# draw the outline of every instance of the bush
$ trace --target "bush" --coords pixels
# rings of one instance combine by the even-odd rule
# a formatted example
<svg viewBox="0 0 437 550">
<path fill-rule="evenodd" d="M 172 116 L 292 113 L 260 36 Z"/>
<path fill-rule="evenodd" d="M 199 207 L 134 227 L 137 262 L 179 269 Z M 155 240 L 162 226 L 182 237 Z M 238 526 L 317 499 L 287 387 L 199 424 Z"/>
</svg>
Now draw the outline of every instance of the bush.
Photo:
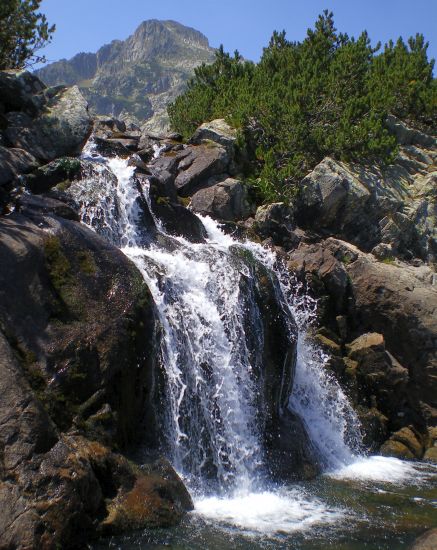
<svg viewBox="0 0 437 550">
<path fill-rule="evenodd" d="M 332 14 L 325 11 L 302 42 L 289 42 L 283 33 L 274 32 L 258 64 L 243 60 L 237 51 L 233 57 L 219 47 L 214 64 L 198 67 L 184 94 L 177 98 L 168 108 L 172 128 L 187 137 L 203 122 L 216 118 L 225 118 L 243 133 L 252 158 L 252 177 L 263 201 L 290 199 L 303 176 L 327 155 L 342 160 L 375 160 L 385 162 L 392 160 L 396 152 L 396 141 L 385 128 L 385 120 L 389 112 L 408 120 L 425 122 L 437 114 L 437 87 L 432 75 L 434 61 L 427 60 L 427 45 L 422 35 L 417 35 L 406 44 L 400 39 L 395 43 L 389 42 L 379 54 L 380 44 L 373 48 L 365 31 L 356 39 L 336 31 Z"/>
</svg>

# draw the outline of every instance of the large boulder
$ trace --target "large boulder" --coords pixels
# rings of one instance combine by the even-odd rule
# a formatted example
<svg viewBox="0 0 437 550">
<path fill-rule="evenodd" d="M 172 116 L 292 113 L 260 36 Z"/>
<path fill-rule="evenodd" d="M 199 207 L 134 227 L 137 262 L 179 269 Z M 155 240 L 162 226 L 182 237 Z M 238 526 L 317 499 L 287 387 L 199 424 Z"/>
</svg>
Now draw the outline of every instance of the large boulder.
<svg viewBox="0 0 437 550">
<path fill-rule="evenodd" d="M 19 71 L 15 70 L 0 71 L 0 103 L 3 107 L 3 112 L 16 111 L 23 111 L 32 116 L 36 114 L 41 107 L 44 100 L 42 93 L 46 88 L 42 81 L 36 76 L 28 71 L 24 70 Z"/>
<path fill-rule="evenodd" d="M 88 111 L 88 104 L 76 85 L 71 88 L 62 88 L 53 90 L 50 94 L 46 92 L 43 104 L 34 117 L 22 111 L 11 111 L 6 114 L 8 125 L 4 133 L 7 139 L 13 147 L 24 149 L 38 159 L 42 161 L 49 161 L 61 156 L 77 154 L 89 136 L 92 126 L 92 121 Z"/>
<path fill-rule="evenodd" d="M 435 263 L 437 255 L 437 204 L 435 190 L 437 167 L 437 147 L 435 138 L 410 131 L 417 137 L 407 140 L 409 144 L 401 146 L 393 165 L 383 166 L 340 162 L 328 157 L 321 162 L 302 180 L 295 203 L 297 222 L 305 227 L 343 238 L 359 246 L 362 250 L 371 251 L 381 259 L 397 257 L 409 260 L 416 258 Z"/>
<path fill-rule="evenodd" d="M 55 423 L 63 429 L 69 429 L 75 422 L 80 406 L 96 394 L 100 396 L 99 407 L 107 403 L 111 410 L 110 417 L 114 419 L 114 431 L 111 435 L 112 440 L 122 445 L 132 440 L 135 434 L 135 419 L 141 417 L 148 402 L 153 384 L 154 338 L 154 308 L 152 300 L 140 274 L 121 252 L 88 229 L 72 221 L 34 210 L 31 219 L 17 212 L 0 220 L 2 243 L 0 251 L 0 264 L 8 267 L 0 272 L 0 321 L 2 329 L 27 361 L 28 376 L 38 384 L 41 400 L 47 407 Z M 85 415 L 81 426 L 87 430 Z M 108 302 L 106 298 L 109 292 L 114 297 Z"/>
<path fill-rule="evenodd" d="M 0 546 L 6 548 L 80 548 L 95 534 L 120 533 L 127 529 L 174 525 L 192 505 L 189 495 L 170 465 L 160 462 L 141 469 L 113 450 L 133 443 L 140 433 L 142 442 L 152 447 L 157 442 L 154 403 L 156 348 L 155 313 L 150 294 L 135 266 L 116 248 L 85 227 L 64 217 L 59 201 L 39 195 L 23 198 L 16 211 L 0 220 L 2 243 L 0 252 L 0 335 L 0 457 Z"/>
<path fill-rule="evenodd" d="M 182 197 L 190 196 L 202 187 L 206 186 L 210 177 L 225 173 L 230 161 L 230 156 L 224 147 L 213 144 L 211 145 L 202 145 L 192 146 L 186 150 L 188 152 L 178 165 L 178 173 L 175 179 L 175 185 L 178 192 Z"/>
<path fill-rule="evenodd" d="M 286 249 L 294 248 L 298 244 L 299 240 L 294 231 L 295 225 L 294 213 L 293 209 L 284 203 L 280 202 L 259 206 L 256 211 L 254 223 L 252 229 L 259 235 L 261 239 L 271 239 L 276 246 L 282 246 Z"/>
<path fill-rule="evenodd" d="M 192 210 L 201 214 L 225 221 L 234 221 L 246 218 L 253 212 L 253 207 L 250 200 L 248 187 L 242 181 L 227 177 L 219 176 L 209 180 L 206 187 L 200 190 L 192 196 L 190 205 Z"/>
</svg>

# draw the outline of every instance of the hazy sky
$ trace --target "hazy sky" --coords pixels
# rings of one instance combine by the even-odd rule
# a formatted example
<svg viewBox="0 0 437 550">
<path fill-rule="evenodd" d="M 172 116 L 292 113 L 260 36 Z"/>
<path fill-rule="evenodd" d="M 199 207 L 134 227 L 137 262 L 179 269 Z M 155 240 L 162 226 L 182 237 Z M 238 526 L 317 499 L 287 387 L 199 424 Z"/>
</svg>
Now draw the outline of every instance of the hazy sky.
<svg viewBox="0 0 437 550">
<path fill-rule="evenodd" d="M 243 56 L 249 59 L 257 60 L 268 42 L 273 30 L 286 30 L 288 39 L 299 40 L 303 38 L 308 27 L 312 26 L 318 15 L 325 9 L 333 10 L 337 29 L 356 37 L 365 28 L 374 43 L 401 36 L 405 38 L 420 31 L 430 43 L 429 51 L 430 57 L 437 58 L 437 0 L 188 0 L 42 0 L 41 9 L 47 16 L 50 23 L 55 23 L 57 27 L 52 44 L 43 50 L 48 60 L 53 61 L 63 58 L 69 58 L 81 51 L 94 52 L 102 45 L 114 39 L 126 39 L 142 21 L 148 19 L 172 19 L 201 31 L 207 36 L 212 46 L 216 47 L 223 43 L 227 51 L 238 49 Z"/>
</svg>

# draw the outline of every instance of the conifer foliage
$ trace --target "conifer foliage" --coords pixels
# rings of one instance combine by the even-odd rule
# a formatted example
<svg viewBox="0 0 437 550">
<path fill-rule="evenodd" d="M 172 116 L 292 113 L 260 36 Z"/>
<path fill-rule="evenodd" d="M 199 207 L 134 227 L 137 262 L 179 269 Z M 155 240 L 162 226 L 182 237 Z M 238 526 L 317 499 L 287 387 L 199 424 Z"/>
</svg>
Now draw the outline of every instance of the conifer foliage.
<svg viewBox="0 0 437 550">
<path fill-rule="evenodd" d="M 52 35 L 55 30 L 55 25 L 49 26 L 45 15 L 38 12 L 42 0 L 0 0 L 0 70 L 9 69 L 19 69 L 45 60 L 43 56 L 36 55 L 37 51 L 50 41 Z"/>
<path fill-rule="evenodd" d="M 384 126 L 388 112 L 410 122 L 428 123 L 434 120 L 437 113 L 437 88 L 433 73 L 434 60 L 427 60 L 427 44 L 421 34 L 404 43 L 402 39 L 386 44 L 382 51 L 379 43 L 373 48 L 368 35 L 365 31 L 356 39 L 336 30 L 332 13 L 324 11 L 302 42 L 289 42 L 284 33 L 274 33 L 258 64 L 243 60 L 237 51 L 232 57 L 221 46 L 212 65 L 198 67 L 185 93 L 169 106 L 170 121 L 174 129 L 188 137 L 201 122 L 223 117 L 238 128 L 252 154 L 253 177 L 263 201 L 291 198 L 302 177 L 327 155 L 342 160 L 373 159 L 384 162 L 390 161 L 396 151 L 396 142 Z"/>
</svg>

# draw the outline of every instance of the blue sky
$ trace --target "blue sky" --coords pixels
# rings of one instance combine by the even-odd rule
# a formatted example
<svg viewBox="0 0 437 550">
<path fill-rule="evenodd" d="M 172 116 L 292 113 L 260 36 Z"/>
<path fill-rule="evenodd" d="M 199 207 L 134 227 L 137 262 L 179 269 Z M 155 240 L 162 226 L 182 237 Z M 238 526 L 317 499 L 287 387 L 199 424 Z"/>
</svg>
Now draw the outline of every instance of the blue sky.
<svg viewBox="0 0 437 550">
<path fill-rule="evenodd" d="M 318 15 L 325 9 L 333 10 L 337 29 L 356 37 L 365 28 L 374 43 L 401 36 L 405 38 L 420 31 L 430 43 L 429 51 L 430 57 L 437 58 L 437 0 L 235 0 L 42 0 L 41 11 L 47 15 L 49 22 L 58 26 L 52 43 L 43 50 L 48 60 L 53 61 L 63 58 L 69 58 L 81 51 L 95 51 L 104 44 L 114 39 L 124 39 L 132 33 L 141 21 L 148 19 L 172 19 L 201 31 L 207 36 L 212 46 L 216 47 L 223 43 L 227 51 L 238 49 L 242 55 L 248 59 L 257 60 L 268 42 L 273 30 L 286 30 L 288 39 L 299 40 L 303 38 L 308 27 L 312 26 Z"/>
</svg>

